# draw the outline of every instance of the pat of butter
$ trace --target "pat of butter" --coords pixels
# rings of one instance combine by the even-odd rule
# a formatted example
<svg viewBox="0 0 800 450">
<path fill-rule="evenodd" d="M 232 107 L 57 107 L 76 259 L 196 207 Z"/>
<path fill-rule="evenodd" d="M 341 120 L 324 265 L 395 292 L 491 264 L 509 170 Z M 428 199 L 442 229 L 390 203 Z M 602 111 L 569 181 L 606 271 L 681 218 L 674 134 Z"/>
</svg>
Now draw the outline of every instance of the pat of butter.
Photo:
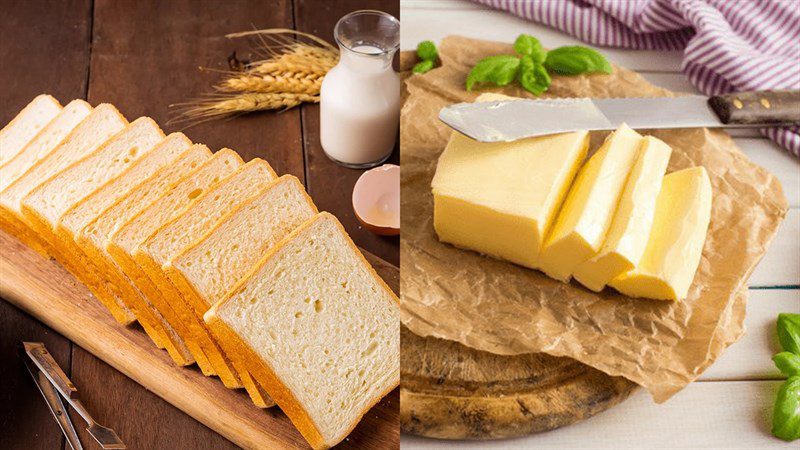
<svg viewBox="0 0 800 450">
<path fill-rule="evenodd" d="M 532 268 L 536 267 L 543 240 L 587 151 L 588 145 L 588 133 L 584 131 L 498 143 L 482 143 L 454 132 L 440 157 L 432 184 L 434 200 L 434 228 L 441 241 Z M 491 101 L 510 97 L 494 95 L 482 95 L 478 101 Z"/>
<path fill-rule="evenodd" d="M 608 284 L 627 296 L 669 300 L 685 299 L 700 261 L 710 219 L 712 200 L 712 189 L 707 172 L 704 167 L 695 167 L 668 174 L 664 177 L 660 193 L 658 197 L 652 229 L 645 252 L 636 268 L 615 278 Z"/>
<path fill-rule="evenodd" d="M 542 251 L 539 263 L 540 269 L 553 278 L 567 282 L 578 265 L 594 256 L 600 249 L 610 226 L 622 192 L 637 153 L 641 136 L 624 124 L 609 136 L 600 148 L 581 169 L 574 184 L 570 190 L 553 228 L 547 238 Z"/>
<path fill-rule="evenodd" d="M 588 288 L 598 292 L 604 288 L 606 284 L 619 275 L 629 271 L 638 265 L 647 245 L 654 218 L 656 203 L 672 150 L 667 144 L 656 138 L 649 136 L 640 140 L 635 162 L 627 181 L 603 245 L 597 255 L 578 266 L 573 275 L 575 279 Z"/>
</svg>

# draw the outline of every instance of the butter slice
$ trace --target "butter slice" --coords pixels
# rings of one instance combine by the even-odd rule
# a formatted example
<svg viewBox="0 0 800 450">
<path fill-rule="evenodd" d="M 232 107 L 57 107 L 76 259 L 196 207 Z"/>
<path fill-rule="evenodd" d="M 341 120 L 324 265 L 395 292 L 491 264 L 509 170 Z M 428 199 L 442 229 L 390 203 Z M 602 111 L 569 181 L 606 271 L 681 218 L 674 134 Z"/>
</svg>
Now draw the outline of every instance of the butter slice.
<svg viewBox="0 0 800 450">
<path fill-rule="evenodd" d="M 434 200 L 434 228 L 441 241 L 532 268 L 536 267 L 542 242 L 586 154 L 588 146 L 588 133 L 584 131 L 498 143 L 482 143 L 454 132 L 440 157 L 432 185 Z M 509 98 L 494 95 L 480 97 L 479 101 Z"/>
<path fill-rule="evenodd" d="M 656 138 L 649 136 L 640 140 L 636 160 L 626 183 L 607 235 L 599 253 L 592 258 L 578 266 L 573 275 L 575 279 L 588 288 L 598 292 L 604 288 L 606 284 L 619 275 L 629 271 L 638 265 L 647 245 L 654 218 L 656 203 L 672 150 L 667 144 Z"/>
<path fill-rule="evenodd" d="M 653 226 L 645 252 L 638 266 L 634 269 L 617 277 L 608 284 L 627 296 L 669 300 L 677 300 L 686 298 L 700 261 L 710 219 L 712 200 L 712 189 L 708 175 L 704 167 L 695 167 L 665 175 L 657 202 Z"/>
<path fill-rule="evenodd" d="M 567 282 L 578 265 L 594 256 L 601 248 L 611 223 L 621 195 L 637 153 L 641 136 L 624 124 L 609 136 L 598 150 L 581 169 L 574 184 L 570 190 L 553 228 L 547 238 L 542 251 L 539 263 L 540 269 L 553 278 Z"/>
</svg>

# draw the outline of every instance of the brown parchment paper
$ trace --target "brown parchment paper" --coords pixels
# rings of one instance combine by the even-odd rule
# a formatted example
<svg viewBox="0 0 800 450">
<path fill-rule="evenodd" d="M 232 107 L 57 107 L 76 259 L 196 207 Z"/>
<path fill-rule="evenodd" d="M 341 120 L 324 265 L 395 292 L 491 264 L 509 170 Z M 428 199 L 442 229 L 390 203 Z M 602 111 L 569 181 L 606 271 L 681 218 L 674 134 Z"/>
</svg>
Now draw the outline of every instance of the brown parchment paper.
<svg viewBox="0 0 800 450">
<path fill-rule="evenodd" d="M 432 224 L 432 196 L 430 188 L 438 157 L 452 131 L 437 120 L 438 110 L 449 104 L 473 100 L 480 92 L 464 92 L 464 76 L 479 59 L 493 54 L 512 53 L 511 45 L 448 36 L 440 46 L 441 67 L 427 73 L 406 78 L 407 98 L 401 114 L 401 290 L 403 323 L 416 334 L 449 339 L 480 350 L 506 355 L 537 352 L 572 358 L 614 376 L 622 376 L 646 388 L 660 404 L 698 377 L 728 346 L 743 336 L 748 277 L 766 250 L 786 212 L 788 205 L 776 177 L 752 163 L 724 132 L 701 129 L 642 131 L 665 141 L 674 148 L 668 171 L 701 165 L 708 169 L 713 189 L 712 218 L 700 265 L 686 300 L 678 303 L 628 298 L 608 289 L 598 295 L 573 282 L 566 284 L 552 280 L 541 273 L 438 242 Z M 554 78 L 548 97 L 606 97 L 673 96 L 671 92 L 651 85 L 633 71 L 615 67 L 613 74 Z M 492 90 L 514 96 L 529 97 L 525 91 L 515 87 Z M 593 133 L 591 152 L 597 148 L 606 134 Z"/>
</svg>

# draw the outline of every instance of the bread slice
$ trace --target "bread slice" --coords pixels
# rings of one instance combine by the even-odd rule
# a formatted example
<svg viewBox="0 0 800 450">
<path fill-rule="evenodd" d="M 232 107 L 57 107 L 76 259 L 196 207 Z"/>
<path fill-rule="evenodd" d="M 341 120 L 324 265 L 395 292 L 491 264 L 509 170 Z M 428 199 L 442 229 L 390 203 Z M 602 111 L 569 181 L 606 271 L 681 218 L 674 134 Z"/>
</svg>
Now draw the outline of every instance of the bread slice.
<svg viewBox="0 0 800 450">
<path fill-rule="evenodd" d="M 290 232 L 318 212 L 298 179 L 287 174 L 274 181 L 247 199 L 215 224 L 207 233 L 161 267 L 171 283 L 162 292 L 170 303 L 182 302 L 190 307 L 182 312 L 182 320 L 190 325 L 190 331 L 196 339 L 198 334 L 208 333 L 201 318 L 205 312 L 225 295 L 267 251 Z M 234 358 L 233 363 L 254 404 L 260 407 L 272 404 L 264 399 L 242 361 Z"/>
<path fill-rule="evenodd" d="M 76 126 L 91 113 L 92 107 L 83 100 L 73 100 L 52 120 L 15 156 L 0 166 L 0 192 L 2 192 L 39 162 L 59 147 Z M 19 234 L 12 224 L 0 219 L 0 226 L 13 234 Z M 36 251 L 40 253 L 46 253 L 45 249 L 33 241 L 28 244 L 34 246 Z"/>
<path fill-rule="evenodd" d="M 105 291 L 113 294 L 114 302 L 118 307 L 111 311 L 117 321 L 123 324 L 129 324 L 135 320 L 133 313 L 117 295 L 113 289 L 108 289 L 105 281 L 99 275 L 94 263 L 76 243 L 78 233 L 118 199 L 125 196 L 138 185 L 160 171 L 171 165 L 182 167 L 193 154 L 196 161 L 200 161 L 206 154 L 202 152 L 186 152 L 193 143 L 181 133 L 173 133 L 161 141 L 152 151 L 148 152 L 117 177 L 109 181 L 68 209 L 61 217 L 56 226 L 55 234 L 67 257 L 73 260 L 78 270 L 76 277 L 93 291 Z"/>
<path fill-rule="evenodd" d="M 225 214 L 246 199 L 250 193 L 267 185 L 276 178 L 275 172 L 265 160 L 254 159 L 243 166 L 198 197 L 185 211 L 159 227 L 140 245 L 136 247 L 131 256 L 140 270 L 136 270 L 134 282 L 144 295 L 176 330 L 191 349 L 191 344 L 200 346 L 208 357 L 217 374 L 228 385 L 238 383 L 232 366 L 225 359 L 217 345 L 203 327 L 201 331 L 193 336 L 189 330 L 190 325 L 182 319 L 195 317 L 186 313 L 188 309 L 185 303 L 180 299 L 165 293 L 175 289 L 160 269 L 169 259 L 200 236 Z"/>
<path fill-rule="evenodd" d="M 62 107 L 58 101 L 50 95 L 42 94 L 35 98 L 12 119 L 0 132 L 0 166 L 4 165 L 24 149 L 27 144 L 51 121 L 61 112 Z"/>
<path fill-rule="evenodd" d="M 100 275 L 132 311 L 146 332 L 160 348 L 165 348 L 173 359 L 188 364 L 191 359 L 188 351 L 179 339 L 169 339 L 171 328 L 156 310 L 148 308 L 138 291 L 105 250 L 105 243 L 116 229 L 156 200 L 182 179 L 205 167 L 211 157 L 211 151 L 204 145 L 194 145 L 183 154 L 178 164 L 171 165 L 153 175 L 119 198 L 82 229 L 76 236 L 76 243 L 80 248 L 93 262 Z"/>
<path fill-rule="evenodd" d="M 243 162 L 237 153 L 227 149 L 223 149 L 215 154 L 212 158 L 194 172 L 188 175 L 172 186 L 167 192 L 119 226 L 105 242 L 105 249 L 122 272 L 137 288 L 136 280 L 143 277 L 132 258 L 132 254 L 136 247 L 162 224 L 167 222 L 178 215 L 201 194 L 235 171 Z M 159 317 L 165 319 L 143 295 L 136 298 L 142 303 L 132 306 L 138 317 L 138 310 L 151 311 Z M 182 338 L 177 334 L 172 326 L 166 321 L 169 330 L 168 340 L 177 346 L 186 346 Z M 238 381 L 231 387 L 241 387 Z M 177 358 L 176 362 L 181 363 Z"/>
<path fill-rule="evenodd" d="M 248 363 L 248 367 L 315 450 L 329 448 L 343 440 L 372 406 L 399 384 L 399 300 L 366 261 L 335 217 L 327 213 L 320 213 L 302 225 L 266 254 L 251 272 L 222 300 L 213 306 L 204 316 L 206 323 L 224 337 L 223 345 L 230 346 Z"/>
<path fill-rule="evenodd" d="M 10 159 L 0 167 L 0 191 L 4 190 L 9 185 L 20 177 L 37 162 L 45 157 L 53 151 L 84 118 L 90 114 L 93 108 L 86 102 L 82 100 L 73 100 L 31 140 L 25 146 L 20 152 Z"/>
<path fill-rule="evenodd" d="M 55 234 L 56 225 L 63 214 L 82 199 L 121 173 L 153 149 L 156 144 L 164 138 L 164 134 L 155 122 L 149 118 L 140 118 L 133 122 L 91 154 L 72 164 L 37 187 L 22 199 L 21 207 L 26 224 L 52 249 L 54 257 L 77 278 L 81 275 L 81 261 L 73 259 L 65 245 L 61 245 Z M 130 316 L 124 305 L 108 291 L 104 289 L 92 289 L 98 299 L 114 314 L 121 317 Z M 99 286 L 100 279 L 96 278 L 87 283 L 90 288 Z M 84 275 L 97 276 L 95 272 L 86 271 Z"/>
<path fill-rule="evenodd" d="M 5 227 L 25 243 L 34 245 L 40 248 L 47 248 L 46 242 L 41 240 L 25 223 L 22 211 L 22 199 L 39 185 L 74 162 L 93 152 L 107 140 L 120 131 L 127 125 L 127 121 L 114 106 L 107 104 L 101 104 L 94 109 L 67 137 L 60 145 L 45 158 L 39 161 L 22 176 L 13 182 L 0 193 L 0 215 Z"/>
</svg>

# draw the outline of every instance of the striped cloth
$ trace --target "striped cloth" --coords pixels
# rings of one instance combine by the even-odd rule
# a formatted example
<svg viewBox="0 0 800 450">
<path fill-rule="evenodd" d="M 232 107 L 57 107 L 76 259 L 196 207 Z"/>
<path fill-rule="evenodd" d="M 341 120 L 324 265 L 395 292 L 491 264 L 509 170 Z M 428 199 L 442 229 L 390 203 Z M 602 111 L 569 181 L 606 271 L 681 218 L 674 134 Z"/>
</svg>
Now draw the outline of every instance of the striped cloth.
<svg viewBox="0 0 800 450">
<path fill-rule="evenodd" d="M 754 90 L 777 89 L 800 89 L 800 0 L 477 0 L 472 0 L 561 30 L 593 45 L 636 49 L 683 50 L 682 70 L 697 89 L 707 95 Z M 762 129 L 763 134 L 796 156 L 800 157 L 800 127 Z"/>
</svg>

